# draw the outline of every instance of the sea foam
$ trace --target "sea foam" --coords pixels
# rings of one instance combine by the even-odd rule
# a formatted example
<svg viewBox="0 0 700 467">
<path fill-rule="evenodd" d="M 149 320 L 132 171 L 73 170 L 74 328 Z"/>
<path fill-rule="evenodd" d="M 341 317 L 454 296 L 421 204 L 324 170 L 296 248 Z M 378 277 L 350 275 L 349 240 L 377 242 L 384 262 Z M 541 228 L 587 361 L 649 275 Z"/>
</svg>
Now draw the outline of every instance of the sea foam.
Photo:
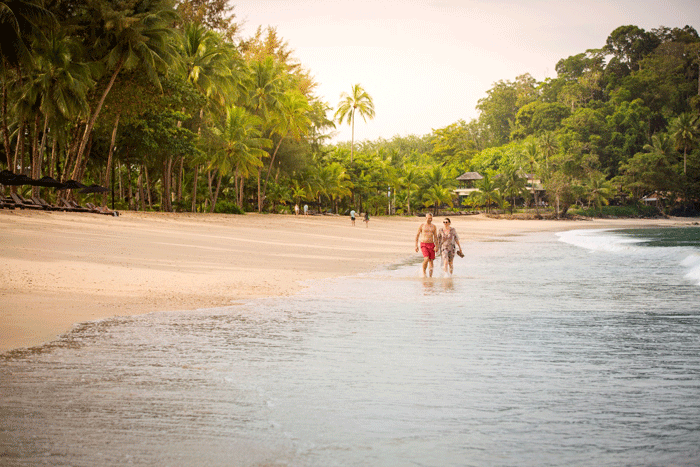
<svg viewBox="0 0 700 467">
<path fill-rule="evenodd" d="M 557 233 L 559 241 L 594 252 L 602 252 L 633 255 L 643 255 L 648 258 L 653 258 L 659 262 L 678 265 L 684 271 L 684 278 L 700 286 L 700 252 L 696 247 L 676 246 L 667 246 L 661 247 L 648 245 L 650 239 L 640 238 L 631 238 L 617 233 L 613 230 L 607 229 L 594 229 L 590 230 L 574 230 Z"/>
<path fill-rule="evenodd" d="M 646 241 L 642 239 L 634 239 L 615 234 L 614 231 L 603 229 L 596 229 L 592 230 L 574 230 L 556 233 L 560 241 L 582 248 L 592 251 L 614 252 L 621 251 L 630 251 L 636 249 L 636 245 L 642 244 Z"/>
</svg>

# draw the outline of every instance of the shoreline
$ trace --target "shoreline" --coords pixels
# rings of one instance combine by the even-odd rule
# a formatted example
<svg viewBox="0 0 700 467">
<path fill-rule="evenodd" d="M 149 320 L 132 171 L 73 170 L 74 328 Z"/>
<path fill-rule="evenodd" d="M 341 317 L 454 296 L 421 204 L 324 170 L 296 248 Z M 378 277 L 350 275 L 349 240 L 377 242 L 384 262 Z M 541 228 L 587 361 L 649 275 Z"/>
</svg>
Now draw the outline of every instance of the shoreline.
<svg viewBox="0 0 700 467">
<path fill-rule="evenodd" d="M 161 311 L 192 310 L 234 305 L 248 299 L 297 294 L 308 280 L 355 275 L 417 255 L 414 250 L 415 234 L 424 217 L 372 217 L 368 229 L 361 221 L 353 228 L 347 216 L 299 216 L 249 213 L 244 215 L 124 212 L 119 218 L 84 213 L 0 210 L 0 257 L 4 267 L 0 269 L 0 352 L 37 346 L 55 339 L 82 322 Z M 697 219 L 504 220 L 475 215 L 450 217 L 462 241 L 514 236 L 533 232 L 599 228 L 624 228 L 692 225 Z"/>
</svg>

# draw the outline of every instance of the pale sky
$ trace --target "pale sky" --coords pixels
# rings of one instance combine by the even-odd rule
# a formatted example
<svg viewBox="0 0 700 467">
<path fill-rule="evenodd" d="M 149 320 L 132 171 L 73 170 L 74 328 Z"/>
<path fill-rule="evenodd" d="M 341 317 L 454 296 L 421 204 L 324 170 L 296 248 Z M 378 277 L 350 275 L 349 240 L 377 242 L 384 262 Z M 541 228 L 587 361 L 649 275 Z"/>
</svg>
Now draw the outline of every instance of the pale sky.
<svg viewBox="0 0 700 467">
<path fill-rule="evenodd" d="M 649 31 L 660 26 L 675 27 L 691 26 L 700 31 L 700 5 L 697 0 L 584 0 L 580 1 L 528 0 L 375 0 L 332 1 L 327 0 L 232 0 L 237 20 L 244 22 L 242 36 L 249 37 L 260 26 L 273 26 L 294 52 L 295 56 L 319 83 L 316 93 L 336 111 L 342 92 L 350 92 L 352 84 L 360 83 L 374 100 L 376 117 L 366 123 L 358 116 L 355 129 L 355 141 L 389 139 L 396 135 L 424 135 L 462 119 L 468 121 L 478 116 L 476 104 L 498 80 L 513 80 L 521 74 L 529 73 L 538 80 L 556 76 L 555 65 L 561 59 L 603 46 L 609 34 L 620 25 L 635 25 Z M 334 141 L 350 141 L 350 125 L 338 126 Z"/>
</svg>

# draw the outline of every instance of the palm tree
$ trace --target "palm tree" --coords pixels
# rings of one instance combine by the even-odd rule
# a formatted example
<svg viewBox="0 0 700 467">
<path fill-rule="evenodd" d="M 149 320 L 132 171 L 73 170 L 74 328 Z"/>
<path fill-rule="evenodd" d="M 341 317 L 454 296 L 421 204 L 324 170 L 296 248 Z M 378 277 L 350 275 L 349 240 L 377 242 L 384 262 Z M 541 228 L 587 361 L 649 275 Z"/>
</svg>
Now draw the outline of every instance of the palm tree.
<svg viewBox="0 0 700 467">
<path fill-rule="evenodd" d="M 334 162 L 325 168 L 330 173 L 323 179 L 328 179 L 330 182 L 327 193 L 335 207 L 336 214 L 338 214 L 338 203 L 343 197 L 351 195 L 351 189 L 353 185 L 351 181 L 349 181 L 349 177 L 344 166 L 337 162 Z"/>
<path fill-rule="evenodd" d="M 32 166 L 32 177 L 37 178 L 41 176 L 40 160 L 45 148 L 49 127 L 55 135 L 59 133 L 58 129 L 78 116 L 88 114 L 89 110 L 86 95 L 93 84 L 91 67 L 75 60 L 79 53 L 79 46 L 74 40 L 61 34 L 50 34 L 46 41 L 38 42 L 34 48 L 35 56 L 35 65 L 24 88 L 20 99 L 24 104 L 33 109 L 37 119 L 43 114 L 43 131 L 34 131 L 34 138 L 43 135 L 40 143 L 35 142 Z M 34 195 L 39 194 L 33 190 Z"/>
<path fill-rule="evenodd" d="M 262 60 L 255 61 L 251 67 L 250 85 L 247 105 L 251 108 L 253 113 L 262 119 L 264 123 L 269 120 L 275 114 L 280 111 L 282 96 L 284 92 L 284 67 L 271 56 L 267 56 Z"/>
<path fill-rule="evenodd" d="M 298 180 L 294 180 L 291 191 L 291 195 L 294 201 L 298 204 L 302 199 L 306 199 L 307 194 L 306 189 L 302 186 Z"/>
<path fill-rule="evenodd" d="M 214 132 L 221 138 L 221 150 L 215 160 L 211 162 L 210 169 L 218 170 L 217 192 L 223 175 L 234 173 L 236 179 L 240 181 L 238 193 L 238 203 L 242 207 L 243 199 L 243 182 L 253 171 L 257 171 L 263 165 L 262 158 L 267 155 L 265 148 L 270 146 L 271 142 L 267 139 L 262 137 L 259 128 L 261 123 L 259 118 L 251 114 L 241 107 L 231 106 L 228 111 L 222 127 Z"/>
<path fill-rule="evenodd" d="M 280 112 L 272 118 L 274 128 L 271 133 L 275 133 L 280 137 L 272 153 L 262 193 L 263 200 L 264 199 L 275 159 L 282 143 L 287 136 L 291 136 L 298 140 L 308 133 L 312 123 L 309 117 L 309 113 L 311 109 L 305 96 L 295 89 L 290 89 L 283 93 L 280 99 Z"/>
<path fill-rule="evenodd" d="M 456 179 L 444 168 L 440 165 L 435 165 L 425 174 L 423 178 L 428 187 L 433 186 L 442 186 L 446 188 L 454 188 L 457 184 Z"/>
<path fill-rule="evenodd" d="M 180 40 L 180 48 L 181 64 L 184 70 L 187 81 L 193 85 L 199 92 L 212 102 L 223 105 L 228 101 L 233 101 L 236 95 L 236 84 L 241 81 L 238 70 L 238 63 L 240 59 L 233 47 L 227 46 L 218 34 L 197 24 L 189 23 L 184 26 Z"/>
<path fill-rule="evenodd" d="M 475 197 L 478 203 L 486 205 L 489 215 L 491 211 L 491 202 L 497 202 L 498 204 L 499 193 L 498 189 L 491 179 L 490 175 L 484 172 L 483 179 L 478 182 L 477 183 L 479 190 L 472 193 L 472 196 Z"/>
<path fill-rule="evenodd" d="M 278 203 L 284 205 L 288 202 L 292 201 L 292 192 L 289 186 L 282 184 L 278 184 L 273 182 L 270 189 L 271 207 L 273 212 L 275 212 L 275 209 Z"/>
<path fill-rule="evenodd" d="M 118 75 L 122 70 L 140 68 L 153 83 L 160 87 L 159 72 L 165 72 L 168 64 L 176 54 L 176 48 L 171 38 L 175 32 L 170 26 L 177 16 L 169 0 L 138 0 L 128 9 L 116 9 L 123 6 L 119 1 L 89 0 L 87 8 L 88 12 L 96 19 L 90 25 L 98 30 L 92 32 L 97 39 L 93 49 L 107 51 L 102 60 L 110 72 L 109 79 L 86 125 L 78 148 L 72 177 L 77 178 L 90 135 L 107 97 Z"/>
<path fill-rule="evenodd" d="M 421 172 L 415 167 L 411 166 L 409 167 L 405 167 L 403 173 L 403 177 L 401 177 L 399 182 L 403 188 L 407 191 L 407 199 L 406 197 L 407 211 L 408 215 L 411 215 L 411 207 L 410 203 L 411 199 L 411 191 L 418 190 L 423 179 Z"/>
<path fill-rule="evenodd" d="M 22 64 L 28 68 L 33 65 L 33 54 L 29 51 L 30 43 L 34 38 L 42 35 L 41 25 L 46 23 L 55 24 L 55 17 L 37 1 L 9 0 L 0 0 L 0 53 L 0 80 L 2 84 L 1 112 L 2 116 L 2 136 L 9 170 L 14 170 L 11 159 L 10 136 L 7 105 L 8 101 L 9 71 L 14 70 L 19 84 L 22 85 Z"/>
<path fill-rule="evenodd" d="M 432 185 L 423 195 L 423 204 L 425 207 L 434 206 L 434 214 L 437 215 L 439 207 L 443 204 L 448 204 L 451 208 L 453 205 L 451 190 L 439 185 Z"/>
<path fill-rule="evenodd" d="M 677 148 L 683 148 L 683 173 L 686 174 L 687 170 L 687 151 L 693 147 L 698 136 L 699 131 L 697 119 L 689 113 L 683 113 L 673 120 L 671 127 L 671 133 L 675 140 Z"/>
<path fill-rule="evenodd" d="M 32 55 L 28 47 L 34 35 L 41 35 L 41 24 L 48 22 L 55 23 L 55 17 L 37 1 L 13 0 L 0 0 L 0 30 L 4 31 L 0 37 L 0 62 L 3 72 L 8 68 L 14 68 L 23 63 L 30 64 L 32 60 Z"/>
<path fill-rule="evenodd" d="M 236 85 L 244 80 L 240 76 L 239 66 L 240 58 L 236 51 L 225 43 L 218 34 L 198 24 L 188 23 L 184 27 L 180 37 L 179 47 L 180 55 L 180 63 L 187 80 L 199 93 L 207 98 L 208 108 L 218 111 L 228 102 L 232 102 L 237 93 Z M 194 169 L 192 202 L 194 211 L 196 204 L 196 196 L 200 166 L 196 164 Z M 199 113 L 200 121 L 204 120 L 205 108 L 200 108 Z M 201 134 L 201 124 L 197 132 Z M 181 164 L 185 162 L 181 158 Z"/>
<path fill-rule="evenodd" d="M 552 132 L 545 132 L 540 136 L 539 141 L 539 146 L 542 152 L 544 158 L 545 164 L 545 172 L 549 171 L 549 160 L 555 153 L 557 149 L 557 145 L 556 141 Z"/>
<path fill-rule="evenodd" d="M 281 111 L 285 83 L 284 67 L 271 56 L 267 56 L 263 59 L 256 61 L 252 64 L 247 105 L 251 109 L 253 114 L 260 118 L 262 124 L 267 126 L 266 135 L 269 139 L 274 131 L 275 118 Z M 261 185 L 261 169 L 258 169 L 258 212 L 262 212 L 263 196 Z"/>
<path fill-rule="evenodd" d="M 364 90 L 360 84 L 356 84 L 352 86 L 351 94 L 342 93 L 338 108 L 335 113 L 335 117 L 341 125 L 345 121 L 351 125 L 351 153 L 350 162 L 352 165 L 354 150 L 354 136 L 355 116 L 356 112 L 360 114 L 365 122 L 369 119 L 373 119 L 375 115 L 374 105 L 371 96 Z"/>
<path fill-rule="evenodd" d="M 658 134 L 654 134 L 651 139 L 652 143 L 644 145 L 643 149 L 648 153 L 658 155 L 670 161 L 671 157 L 675 154 L 675 150 L 673 146 L 673 142 L 670 136 L 666 133 L 662 133 Z"/>
<path fill-rule="evenodd" d="M 606 180 L 604 174 L 598 172 L 590 176 L 587 184 L 589 204 L 593 204 L 602 216 L 602 205 L 609 205 L 609 199 L 612 195 L 613 186 L 611 182 Z"/>
<path fill-rule="evenodd" d="M 513 213 L 513 209 L 515 205 L 516 198 L 522 195 L 526 188 L 526 178 L 522 177 L 519 172 L 519 168 L 513 167 L 509 167 L 505 172 L 501 180 L 502 190 L 503 196 L 511 199 L 512 201 L 510 208 L 511 215 Z"/>
</svg>

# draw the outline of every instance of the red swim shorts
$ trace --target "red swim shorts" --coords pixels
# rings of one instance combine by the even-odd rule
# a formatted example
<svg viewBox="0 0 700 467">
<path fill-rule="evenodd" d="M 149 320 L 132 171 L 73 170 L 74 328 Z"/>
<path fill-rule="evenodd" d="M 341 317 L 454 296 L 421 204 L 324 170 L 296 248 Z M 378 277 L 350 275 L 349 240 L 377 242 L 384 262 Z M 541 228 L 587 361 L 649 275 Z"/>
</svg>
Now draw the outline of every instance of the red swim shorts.
<svg viewBox="0 0 700 467">
<path fill-rule="evenodd" d="M 420 246 L 423 256 L 433 260 L 435 259 L 435 244 L 433 243 L 421 243 Z"/>
</svg>

